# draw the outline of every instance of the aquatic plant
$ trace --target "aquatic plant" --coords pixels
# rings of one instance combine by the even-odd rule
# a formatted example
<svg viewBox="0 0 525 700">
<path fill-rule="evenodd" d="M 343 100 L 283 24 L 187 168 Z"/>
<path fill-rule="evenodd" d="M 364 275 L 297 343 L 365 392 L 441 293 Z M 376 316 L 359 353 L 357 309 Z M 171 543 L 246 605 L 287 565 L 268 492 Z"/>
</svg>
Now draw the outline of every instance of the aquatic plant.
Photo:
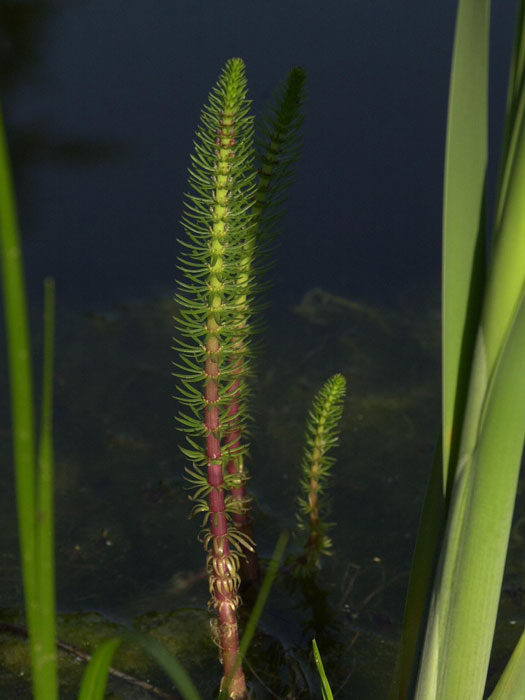
<svg viewBox="0 0 525 700">
<path fill-rule="evenodd" d="M 490 16 L 488 0 L 459 0 L 450 85 L 443 208 L 442 431 L 434 462 L 412 566 L 399 659 L 390 699 L 413 697 L 417 699 L 478 700 L 483 696 L 496 619 L 525 434 L 525 196 L 525 2 L 519 1 L 514 46 L 509 81 L 505 127 L 490 255 L 487 261 L 486 173 L 488 150 L 488 55 Z M 525 669 L 525 632 L 490 698 L 522 698 Z"/>
<path fill-rule="evenodd" d="M 12 626 L 14 634 L 27 634 L 30 644 L 34 700 L 57 700 L 58 690 L 53 534 L 53 487 L 52 388 L 54 336 L 54 281 L 48 278 L 44 286 L 44 341 L 40 446 L 38 458 L 35 453 L 36 437 L 33 421 L 35 411 L 25 284 L 15 200 L 2 120 L 0 114 L 0 251 L 9 361 L 18 516 L 27 623 L 27 629 Z M 261 155 L 261 166 L 248 231 L 255 236 L 238 248 L 239 257 L 230 259 L 232 273 L 235 277 L 235 293 L 229 293 L 228 300 L 234 299 L 231 326 L 230 382 L 226 386 L 227 410 L 221 417 L 226 422 L 224 459 L 226 483 L 234 492 L 227 497 L 233 503 L 232 512 L 243 517 L 236 519 L 236 529 L 231 536 L 241 553 L 254 550 L 247 532 L 250 522 L 246 516 L 245 473 L 242 462 L 241 435 L 245 432 L 246 386 L 242 383 L 248 375 L 249 346 L 246 342 L 249 315 L 259 304 L 249 293 L 250 283 L 268 267 L 268 248 L 271 244 L 275 226 L 281 215 L 281 200 L 275 196 L 289 181 L 293 162 L 297 156 L 295 133 L 302 119 L 300 112 L 304 74 L 301 69 L 293 69 L 274 99 L 275 113 L 268 112 L 260 132 L 266 139 Z M 112 658 L 123 641 L 139 644 L 163 667 L 185 698 L 195 700 L 199 697 L 194 684 L 176 659 L 157 640 L 131 632 L 105 640 L 89 657 L 79 692 L 79 700 L 100 700 L 104 695 Z M 239 696 L 239 685 L 234 682 L 243 676 L 241 662 L 251 641 L 284 552 L 288 536 L 281 535 L 271 558 L 240 643 L 236 648 L 221 690 L 221 698 Z M 210 564 L 216 596 L 222 596 L 219 572 L 229 575 L 230 558 Z M 269 194 L 271 180 L 281 182 L 281 187 Z M 253 576 L 255 558 L 246 571 Z M 216 551 L 228 543 L 223 538 L 216 546 Z M 256 237 L 260 253 L 254 260 Z M 246 223 L 250 219 L 245 210 L 241 215 Z M 209 532 L 220 538 L 213 524 Z M 259 294 L 264 286 L 259 276 Z M 195 479 L 196 474 L 189 469 L 190 479 Z M 201 495 L 197 492 L 197 509 Z"/>
<path fill-rule="evenodd" d="M 243 574 L 253 582 L 257 577 L 257 563 L 248 510 L 246 457 L 248 453 L 247 430 L 254 335 L 261 325 L 255 317 L 262 304 L 263 274 L 268 266 L 269 251 L 291 174 L 291 166 L 298 154 L 296 134 L 302 119 L 304 72 L 299 68 L 293 68 L 262 121 L 257 157 L 253 141 L 254 120 L 249 111 L 244 63 L 237 58 L 228 61 L 202 112 L 189 177 L 191 193 L 186 195 L 182 222 L 186 236 L 179 262 L 177 301 L 181 314 L 175 319 L 179 336 L 175 342 L 179 400 L 183 407 L 178 419 L 187 441 L 181 449 L 192 465 L 185 468 L 193 491 L 193 515 L 204 513 L 204 529 L 200 535 L 205 547 L 212 606 L 217 614 L 217 638 L 224 671 L 222 687 L 227 687 L 229 698 L 246 697 L 246 684 L 241 664 L 236 663 L 238 652 L 237 610 L 241 560 L 249 560 Z M 326 449 L 332 446 L 333 423 L 339 421 L 340 411 L 335 407 L 317 418 L 317 424 L 328 431 Z M 316 508 L 318 544 L 322 551 L 321 526 Z M 340 404 L 336 387 L 327 403 Z M 318 463 L 316 479 L 329 465 Z M 316 488 L 312 482 L 307 485 L 312 492 Z M 338 387 L 344 379 L 340 378 L 334 382 Z"/>
<path fill-rule="evenodd" d="M 328 453 L 338 442 L 339 425 L 343 409 L 343 404 L 346 386 L 346 381 L 342 374 L 336 374 L 328 380 L 316 396 L 308 417 L 305 438 L 305 448 L 302 465 L 303 474 L 300 484 L 304 495 L 298 496 L 299 513 L 297 517 L 300 530 L 308 530 L 308 536 L 303 555 L 296 560 L 295 572 L 300 575 L 308 575 L 319 566 L 320 557 L 331 553 L 332 543 L 326 532 L 330 525 L 326 519 L 326 499 L 322 496 L 335 458 Z"/>
</svg>

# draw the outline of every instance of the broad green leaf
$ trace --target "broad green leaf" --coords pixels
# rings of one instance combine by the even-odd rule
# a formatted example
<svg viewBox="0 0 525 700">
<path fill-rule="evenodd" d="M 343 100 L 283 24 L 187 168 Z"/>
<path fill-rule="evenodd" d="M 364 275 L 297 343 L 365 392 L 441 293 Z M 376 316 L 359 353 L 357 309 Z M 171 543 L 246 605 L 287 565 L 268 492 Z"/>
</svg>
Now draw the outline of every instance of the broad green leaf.
<svg viewBox="0 0 525 700">
<path fill-rule="evenodd" d="M 416 698 L 420 700 L 458 700 L 479 700 L 483 694 L 497 612 L 525 433 L 525 297 L 524 295 L 488 388 L 481 415 L 478 440 L 472 453 L 463 453 L 456 474 L 451 503 L 451 510 L 442 557 L 432 596 L 429 623 L 427 629 Z"/>
<path fill-rule="evenodd" d="M 490 0 L 459 0 L 450 81 L 445 167 L 443 213 L 443 257 L 442 322 L 443 326 L 442 447 L 435 454 L 443 459 L 441 464 L 435 460 L 423 511 L 413 563 L 404 619 L 401 644 L 390 692 L 390 700 L 405 700 L 410 686 L 414 665 L 417 661 L 420 630 L 425 621 L 425 608 L 447 516 L 448 497 L 459 443 L 469 381 L 471 361 L 479 319 L 484 285 L 485 265 L 484 197 L 487 156 L 488 45 Z"/>
<path fill-rule="evenodd" d="M 511 136 L 507 159 L 504 167 L 505 175 L 498 208 L 499 212 L 493 256 L 493 260 L 482 317 L 483 330 L 485 343 L 485 361 L 489 378 L 493 369 L 519 301 L 525 281 L 525 199 L 524 195 L 525 179 L 525 87 L 523 80 L 514 122 L 510 127 Z"/>
<path fill-rule="evenodd" d="M 487 160 L 488 48 L 490 0 L 460 0 L 458 7 L 450 85 L 445 163 L 443 214 L 443 248 L 442 313 L 443 337 L 442 361 L 443 365 L 443 494 L 447 493 L 455 461 L 460 434 L 471 360 L 484 285 L 485 265 L 484 197 Z"/>
<path fill-rule="evenodd" d="M 78 700 L 102 700 L 104 697 L 109 671 L 113 657 L 121 642 L 121 638 L 115 637 L 106 640 L 97 647 L 90 660 L 83 674 Z"/>
<path fill-rule="evenodd" d="M 524 630 L 502 675 L 489 699 L 490 700 L 525 700 L 525 630 Z"/>
<path fill-rule="evenodd" d="M 500 169 L 500 182 L 499 182 L 495 223 L 495 230 L 498 231 L 500 223 L 502 206 L 506 196 L 506 187 L 508 183 L 508 165 L 510 161 L 508 155 L 512 134 L 516 120 L 516 113 L 520 100 L 520 96 L 523 90 L 523 84 L 525 76 L 525 2 L 521 0 L 518 9 L 513 50 L 508 85 L 506 115 L 502 146 Z"/>
</svg>

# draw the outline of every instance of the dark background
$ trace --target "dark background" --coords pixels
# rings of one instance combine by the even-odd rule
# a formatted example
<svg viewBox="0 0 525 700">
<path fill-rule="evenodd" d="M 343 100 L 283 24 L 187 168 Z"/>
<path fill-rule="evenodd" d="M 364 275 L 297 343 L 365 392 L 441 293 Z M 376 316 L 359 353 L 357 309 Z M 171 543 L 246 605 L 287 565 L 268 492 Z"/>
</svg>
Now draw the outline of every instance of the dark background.
<svg viewBox="0 0 525 700">
<path fill-rule="evenodd" d="M 227 58 L 238 55 L 245 60 L 254 109 L 258 111 L 293 64 L 306 68 L 308 93 L 303 150 L 286 217 L 273 296 L 287 307 L 315 285 L 344 296 L 386 304 L 402 295 L 437 294 L 439 287 L 442 181 L 447 96 L 456 2 L 447 0 L 438 3 L 390 0 L 341 2 L 170 0 L 62 0 L 58 2 L 3 2 L 0 11 L 0 59 L 3 100 L 14 165 L 31 300 L 40 300 L 42 279 L 47 273 L 56 277 L 59 308 L 100 309 L 124 300 L 172 293 L 175 278 L 176 244 L 192 140 L 201 107 Z M 499 140 L 515 8 L 513 1 L 505 0 L 494 6 L 491 88 L 492 122 L 491 147 Z"/>
</svg>

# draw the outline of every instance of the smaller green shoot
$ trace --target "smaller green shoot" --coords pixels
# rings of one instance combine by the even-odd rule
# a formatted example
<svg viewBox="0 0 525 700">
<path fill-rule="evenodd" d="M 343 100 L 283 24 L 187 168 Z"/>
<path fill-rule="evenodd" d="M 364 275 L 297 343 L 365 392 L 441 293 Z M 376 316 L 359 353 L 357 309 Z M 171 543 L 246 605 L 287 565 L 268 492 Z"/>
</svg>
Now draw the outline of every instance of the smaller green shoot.
<svg viewBox="0 0 525 700">
<path fill-rule="evenodd" d="M 322 696 L 323 700 L 333 700 L 333 696 L 327 677 L 325 673 L 324 668 L 319 650 L 315 639 L 313 639 L 312 644 L 313 652 L 316 665 L 320 677 Z"/>
<path fill-rule="evenodd" d="M 303 555 L 299 559 L 295 568 L 295 573 L 300 576 L 309 574 L 319 566 L 321 556 L 331 554 L 332 543 L 326 532 L 331 525 L 324 520 L 328 510 L 326 501 L 323 497 L 323 492 L 330 475 L 330 470 L 336 459 L 327 453 L 338 444 L 339 426 L 342 414 L 346 385 L 346 381 L 342 374 L 334 374 L 324 385 L 315 398 L 307 422 L 305 437 L 305 449 L 302 464 L 302 478 L 300 483 L 305 496 L 298 498 L 299 512 L 297 516 L 299 528 L 309 532 Z"/>
</svg>

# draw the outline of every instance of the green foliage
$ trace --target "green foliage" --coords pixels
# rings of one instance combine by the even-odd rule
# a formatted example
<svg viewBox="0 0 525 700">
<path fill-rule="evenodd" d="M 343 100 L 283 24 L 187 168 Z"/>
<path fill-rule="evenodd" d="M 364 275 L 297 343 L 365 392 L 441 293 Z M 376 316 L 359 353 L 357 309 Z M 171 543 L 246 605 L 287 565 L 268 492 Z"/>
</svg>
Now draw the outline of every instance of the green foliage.
<svg viewBox="0 0 525 700">
<path fill-rule="evenodd" d="M 180 448 L 193 465 L 187 468 L 187 478 L 193 489 L 194 506 L 192 514 L 203 513 L 206 525 L 210 514 L 207 500 L 211 491 L 206 468 L 210 459 L 206 443 L 211 429 L 220 447 L 215 456 L 223 469 L 222 483 L 213 485 L 222 490 L 242 490 L 248 476 L 243 462 L 249 448 L 246 440 L 249 417 L 249 380 L 253 374 L 250 361 L 253 354 L 254 334 L 260 324 L 253 323 L 253 316 L 260 306 L 264 255 L 260 254 L 257 239 L 270 240 L 282 213 L 282 205 L 298 152 L 297 131 L 302 121 L 304 70 L 295 67 L 275 96 L 260 127 L 257 169 L 253 142 L 254 120 L 250 114 L 244 63 L 239 59 L 231 59 L 227 63 L 202 112 L 189 174 L 191 193 L 186 195 L 182 222 L 186 236 L 179 262 L 177 301 L 181 312 L 175 320 L 178 336 L 175 342 L 179 402 L 183 407 L 178 416 L 179 427 L 186 434 L 186 445 Z M 247 498 L 226 496 L 225 505 L 229 515 L 243 513 L 247 506 Z M 233 546 L 251 544 L 239 533 L 228 533 Z M 212 428 L 205 426 L 212 407 L 219 411 Z M 210 542 L 206 531 L 202 537 Z"/>
<path fill-rule="evenodd" d="M 245 486 L 248 476 L 244 463 L 248 450 L 249 395 L 255 332 L 261 327 L 253 317 L 261 306 L 269 244 L 282 211 L 281 207 L 298 151 L 295 136 L 301 121 L 304 71 L 294 68 L 283 87 L 275 94 L 274 103 L 262 124 L 258 170 L 255 164 L 254 119 L 250 114 L 244 63 L 236 57 L 228 61 L 201 114 L 189 176 L 190 193 L 185 196 L 182 224 L 185 232 L 176 297 L 181 312 L 175 322 L 179 337 L 175 342 L 179 400 L 182 407 L 177 421 L 187 440 L 181 449 L 192 465 L 185 468 L 193 493 L 192 515 L 203 514 L 203 527 L 200 537 L 205 546 L 212 604 L 218 615 L 218 632 L 221 657 L 232 697 L 244 694 L 242 671 L 238 668 L 238 680 L 232 679 L 237 643 L 236 609 L 238 604 L 239 556 L 254 556 Z"/>
<path fill-rule="evenodd" d="M 241 310 L 235 308 L 236 282 L 246 240 L 253 235 L 253 216 L 248 209 L 255 193 L 255 174 L 253 170 L 253 118 L 248 114 L 249 104 L 246 95 L 246 80 L 242 61 L 235 59 L 229 61 L 203 110 L 190 172 L 189 184 L 195 193 L 186 195 L 183 223 L 187 239 L 180 242 L 185 251 L 179 259 L 179 268 L 184 275 L 178 278 L 177 301 L 180 307 L 180 316 L 176 319 L 177 329 L 184 340 L 178 340 L 176 346 L 179 362 L 174 363 L 181 371 L 175 374 L 179 379 L 179 401 L 189 410 L 178 417 L 191 445 L 183 450 L 188 458 L 196 464 L 205 465 L 208 460 L 204 449 L 191 438 L 204 436 L 203 415 L 207 403 L 202 392 L 202 386 L 207 380 L 206 363 L 210 356 L 221 364 L 221 374 L 216 380 L 219 395 L 220 421 L 219 436 L 223 438 L 228 426 L 228 390 L 236 377 L 231 363 L 238 351 L 235 344 L 241 333 L 246 340 L 248 325 L 244 330 L 232 325 L 232 317 Z M 231 127 L 231 135 L 226 127 L 221 139 L 216 134 L 224 128 L 223 121 Z M 218 344 L 215 352 L 208 350 L 212 340 Z"/>
<path fill-rule="evenodd" d="M 333 700 L 333 696 L 330 685 L 325 672 L 324 667 L 320 653 L 315 638 L 312 641 L 312 647 L 317 670 L 320 678 L 321 683 L 322 699 L 325 700 Z"/>
<path fill-rule="evenodd" d="M 390 698 L 426 700 L 479 700 L 484 692 L 525 435 L 525 379 L 525 200 L 522 193 L 525 181 L 525 68 L 523 58 L 525 3 L 520 1 L 509 85 L 500 180 L 489 265 L 485 260 L 485 183 L 487 159 L 489 2 L 485 0 L 459 0 L 450 88 L 445 173 L 443 224 L 444 249 L 443 272 L 443 420 L 442 443 L 436 453 L 412 568 L 400 653 Z M 520 642 L 493 696 L 501 696 L 500 685 L 505 685 L 505 698 L 523 698 L 518 679 L 525 674 L 523 650 Z"/>
<path fill-rule="evenodd" d="M 302 464 L 302 477 L 300 483 L 304 496 L 297 499 L 299 507 L 298 522 L 301 529 L 310 531 L 304 554 L 298 561 L 295 570 L 298 575 L 311 573 L 319 563 L 321 555 L 331 553 L 331 541 L 326 532 L 330 524 L 325 521 L 327 508 L 323 493 L 330 476 L 330 470 L 336 459 L 329 455 L 330 450 L 338 444 L 339 426 L 342 414 L 347 380 L 340 374 L 336 374 L 327 380 L 315 398 L 308 417 L 305 438 L 305 448 Z"/>
<path fill-rule="evenodd" d="M 121 642 L 120 637 L 108 639 L 98 646 L 93 654 L 83 675 L 78 700 L 100 700 L 104 697 L 111 661 Z"/>
<path fill-rule="evenodd" d="M 51 432 L 53 341 L 53 285 L 49 281 L 45 286 L 45 312 L 46 322 L 44 351 L 42 424 L 38 460 L 35 449 L 36 441 L 34 421 L 35 406 L 33 388 L 28 318 L 23 268 L 14 192 L 2 118 L 0 113 L 0 248 L 9 368 L 18 521 L 26 613 L 33 671 L 33 687 L 35 700 L 54 700 L 58 695 L 56 664 L 53 536 L 52 479 L 52 436 Z"/>
<path fill-rule="evenodd" d="M 256 144 L 256 160 L 258 171 L 257 188 L 254 207 L 254 214 L 257 225 L 256 237 L 259 248 L 257 267 L 264 269 L 265 256 L 262 254 L 273 241 L 278 232 L 278 226 L 284 212 L 283 204 L 286 200 L 286 191 L 293 179 L 294 165 L 300 154 L 300 143 L 298 132 L 304 118 L 303 107 L 305 96 L 305 71 L 300 67 L 294 67 L 289 73 L 285 81 L 276 91 L 261 118 L 257 121 Z"/>
</svg>

